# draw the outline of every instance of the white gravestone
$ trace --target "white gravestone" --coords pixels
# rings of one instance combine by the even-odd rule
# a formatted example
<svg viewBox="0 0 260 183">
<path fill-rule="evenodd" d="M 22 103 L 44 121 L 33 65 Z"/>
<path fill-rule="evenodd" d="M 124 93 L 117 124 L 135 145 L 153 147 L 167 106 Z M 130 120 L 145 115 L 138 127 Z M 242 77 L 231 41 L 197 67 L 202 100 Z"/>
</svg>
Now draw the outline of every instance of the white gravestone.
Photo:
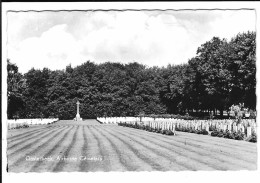
<svg viewBox="0 0 260 183">
<path fill-rule="evenodd" d="M 231 131 L 232 127 L 232 125 L 230 124 L 228 124 L 228 130 Z"/>
<path fill-rule="evenodd" d="M 208 133 L 209 131 L 209 124 L 206 124 L 206 128 L 205 128 Z"/>
<path fill-rule="evenodd" d="M 250 137 L 252 133 L 251 131 L 251 127 L 249 127 L 251 126 L 247 127 L 247 137 Z"/>
<path fill-rule="evenodd" d="M 238 125 L 238 131 L 241 131 L 241 126 L 243 125 L 239 124 Z"/>
<path fill-rule="evenodd" d="M 241 132 L 244 133 L 245 133 L 245 129 L 243 124 L 241 127 Z"/>
<path fill-rule="evenodd" d="M 236 132 L 238 132 L 237 126 L 235 124 L 233 127 L 233 131 Z"/>
<path fill-rule="evenodd" d="M 223 127 L 223 131 L 225 132 L 227 128 L 227 126 L 225 124 Z"/>
</svg>

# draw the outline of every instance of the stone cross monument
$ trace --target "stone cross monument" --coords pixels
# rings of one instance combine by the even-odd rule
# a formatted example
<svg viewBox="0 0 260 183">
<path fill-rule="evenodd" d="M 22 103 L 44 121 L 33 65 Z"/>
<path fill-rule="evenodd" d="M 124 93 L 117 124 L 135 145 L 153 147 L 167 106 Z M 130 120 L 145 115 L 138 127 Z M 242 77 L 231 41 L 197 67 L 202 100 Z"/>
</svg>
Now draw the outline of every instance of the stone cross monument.
<svg viewBox="0 0 260 183">
<path fill-rule="evenodd" d="M 76 104 L 77 104 L 77 113 L 75 118 L 73 119 L 76 121 L 82 121 L 82 118 L 80 118 L 79 109 L 79 104 L 80 104 L 78 100 Z"/>
</svg>

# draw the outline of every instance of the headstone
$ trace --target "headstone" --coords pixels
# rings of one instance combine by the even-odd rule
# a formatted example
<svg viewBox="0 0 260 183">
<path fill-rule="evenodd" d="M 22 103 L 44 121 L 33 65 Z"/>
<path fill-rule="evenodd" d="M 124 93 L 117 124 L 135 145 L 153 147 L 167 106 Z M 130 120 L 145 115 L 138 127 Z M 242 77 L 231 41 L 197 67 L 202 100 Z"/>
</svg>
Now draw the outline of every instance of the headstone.
<svg viewBox="0 0 260 183">
<path fill-rule="evenodd" d="M 218 123 L 218 127 L 219 131 L 222 130 L 223 130 L 223 124 L 222 123 Z"/>
<path fill-rule="evenodd" d="M 252 134 L 250 125 L 248 128 L 247 126 L 247 137 L 250 137 Z"/>
<path fill-rule="evenodd" d="M 198 126 L 197 122 L 195 125 L 195 130 L 197 130 Z"/>
<path fill-rule="evenodd" d="M 204 130 L 205 128 L 205 123 L 201 123 L 201 129 Z"/>
<path fill-rule="evenodd" d="M 206 124 L 206 128 L 205 128 L 208 133 L 209 131 L 209 126 L 210 125 Z"/>
<path fill-rule="evenodd" d="M 233 125 L 233 131 L 235 132 L 239 131 L 237 129 L 237 126 L 235 125 Z"/>
<path fill-rule="evenodd" d="M 172 129 L 171 131 L 174 133 L 175 136 L 175 126 L 173 124 Z"/>
<path fill-rule="evenodd" d="M 251 131 L 254 132 L 256 135 L 257 131 L 257 125 L 256 127 L 255 125 L 254 130 Z"/>
<path fill-rule="evenodd" d="M 244 133 L 245 133 L 245 129 L 243 124 L 241 127 L 241 132 Z"/>
<path fill-rule="evenodd" d="M 256 129 L 257 127 L 255 122 L 253 122 L 252 127 L 252 132 L 256 133 Z"/>
<path fill-rule="evenodd" d="M 228 124 L 228 130 L 231 131 L 232 129 L 232 125 L 230 124 Z"/>
<path fill-rule="evenodd" d="M 223 124 L 218 124 L 218 128 L 219 130 L 223 130 Z"/>
<path fill-rule="evenodd" d="M 241 131 L 241 126 L 243 125 L 239 124 L 238 125 L 238 130 Z"/>
<path fill-rule="evenodd" d="M 223 125 L 223 131 L 225 132 L 227 128 L 227 126 L 225 125 Z"/>
<path fill-rule="evenodd" d="M 201 125 L 199 121 L 197 125 L 197 130 L 201 130 Z"/>
</svg>

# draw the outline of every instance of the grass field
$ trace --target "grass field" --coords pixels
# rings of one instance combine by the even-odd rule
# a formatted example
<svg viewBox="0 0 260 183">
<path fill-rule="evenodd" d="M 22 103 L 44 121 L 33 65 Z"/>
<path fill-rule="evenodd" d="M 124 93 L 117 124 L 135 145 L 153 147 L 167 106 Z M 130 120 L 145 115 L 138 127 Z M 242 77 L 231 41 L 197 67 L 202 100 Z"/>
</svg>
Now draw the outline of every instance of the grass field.
<svg viewBox="0 0 260 183">
<path fill-rule="evenodd" d="M 80 122 L 71 121 L 60 121 L 51 125 L 37 126 L 23 129 L 9 130 L 7 140 L 8 172 L 85 172 L 108 171 L 179 171 L 188 170 L 192 171 L 197 170 L 257 170 L 257 144 L 244 141 L 239 141 L 195 134 L 190 133 L 178 132 L 176 136 L 167 136 L 142 130 L 123 127 L 115 125 L 103 125 L 94 120 L 87 120 Z"/>
</svg>

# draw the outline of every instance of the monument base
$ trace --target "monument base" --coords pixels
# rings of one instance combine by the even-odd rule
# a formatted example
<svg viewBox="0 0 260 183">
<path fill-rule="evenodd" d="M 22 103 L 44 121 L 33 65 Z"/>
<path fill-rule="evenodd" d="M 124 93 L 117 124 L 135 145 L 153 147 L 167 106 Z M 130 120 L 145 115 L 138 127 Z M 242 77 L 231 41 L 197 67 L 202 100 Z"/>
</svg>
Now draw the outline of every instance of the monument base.
<svg viewBox="0 0 260 183">
<path fill-rule="evenodd" d="M 82 121 L 82 119 L 78 113 L 74 119 L 74 121 Z"/>
</svg>

